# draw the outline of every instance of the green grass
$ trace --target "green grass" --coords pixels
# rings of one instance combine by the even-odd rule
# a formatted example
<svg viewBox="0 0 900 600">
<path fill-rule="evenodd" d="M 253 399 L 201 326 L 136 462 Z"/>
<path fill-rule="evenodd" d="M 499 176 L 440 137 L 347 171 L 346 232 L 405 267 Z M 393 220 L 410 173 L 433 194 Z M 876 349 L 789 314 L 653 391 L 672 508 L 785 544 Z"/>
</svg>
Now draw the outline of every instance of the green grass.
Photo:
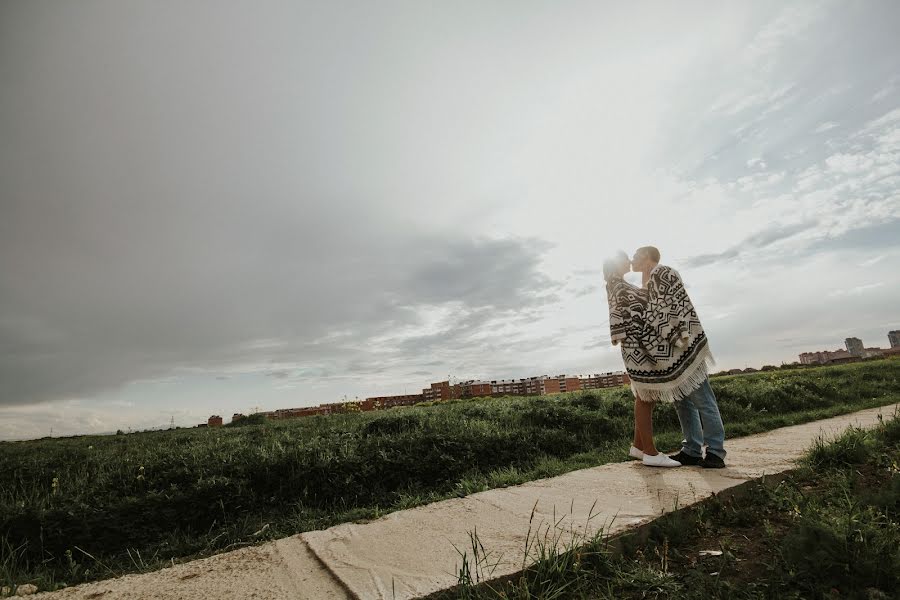
<svg viewBox="0 0 900 600">
<path fill-rule="evenodd" d="M 539 598 L 698 600 L 716 598 L 736 600 L 816 598 L 874 600 L 900 598 L 900 415 L 871 430 L 850 429 L 835 441 L 816 441 L 800 467 L 777 484 L 758 481 L 737 496 L 713 497 L 687 509 L 670 513 L 651 524 L 648 535 L 641 541 L 633 534 L 618 540 L 620 551 L 616 553 L 601 532 L 588 539 L 574 539 L 557 549 L 558 531 L 544 531 L 545 543 L 533 544 L 528 567 L 516 576 L 490 582 L 490 555 L 473 533 L 471 547 L 460 552 L 462 560 L 457 589 L 433 595 L 436 600 L 528 600 Z"/>
<path fill-rule="evenodd" d="M 632 395 L 626 388 L 539 398 L 510 398 L 459 400 L 372 413 L 348 414 L 212 429 L 192 429 L 112 436 L 92 436 L 0 444 L 0 585 L 30 582 L 45 588 L 159 568 L 175 561 L 207 555 L 345 521 L 375 518 L 391 511 L 623 459 L 633 433 Z M 824 368 L 774 371 L 712 379 L 730 438 L 900 401 L 900 361 L 878 361 Z M 673 406 L 658 406 L 654 416 L 660 448 L 675 448 L 681 438 Z"/>
</svg>

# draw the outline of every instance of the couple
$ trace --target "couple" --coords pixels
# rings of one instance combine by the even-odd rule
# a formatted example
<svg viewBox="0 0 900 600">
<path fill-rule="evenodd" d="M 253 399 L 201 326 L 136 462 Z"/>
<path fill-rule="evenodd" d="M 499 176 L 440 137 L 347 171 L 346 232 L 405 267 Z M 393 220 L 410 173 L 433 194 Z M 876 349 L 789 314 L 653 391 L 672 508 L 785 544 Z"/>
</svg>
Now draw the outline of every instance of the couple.
<svg viewBox="0 0 900 600">
<path fill-rule="evenodd" d="M 638 248 L 631 260 L 623 251 L 603 263 L 609 306 L 611 342 L 620 347 L 635 399 L 635 433 L 630 455 L 647 465 L 660 467 L 699 466 L 706 468 L 725 467 L 724 428 L 716 400 L 708 380 L 708 368 L 714 364 L 704 331 L 679 275 L 674 269 L 659 264 L 660 253 L 654 246 Z M 652 413 L 655 402 L 674 402 L 683 434 L 682 449 L 672 457 L 658 452 L 653 442 Z M 636 287 L 622 278 L 629 270 L 642 273 L 642 287 Z"/>
</svg>

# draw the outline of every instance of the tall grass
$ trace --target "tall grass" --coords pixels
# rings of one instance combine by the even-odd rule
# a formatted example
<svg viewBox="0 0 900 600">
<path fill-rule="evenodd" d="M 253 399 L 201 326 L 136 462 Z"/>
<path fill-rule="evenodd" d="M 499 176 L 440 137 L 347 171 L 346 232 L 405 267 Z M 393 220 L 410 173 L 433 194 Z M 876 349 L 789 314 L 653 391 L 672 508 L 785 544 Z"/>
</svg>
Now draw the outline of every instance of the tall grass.
<svg viewBox="0 0 900 600">
<path fill-rule="evenodd" d="M 627 387 L 551 397 L 460 400 L 372 413 L 323 416 L 231 428 L 177 430 L 113 436 L 89 436 L 0 444 L 0 541 L 0 565 L 16 563 L 0 575 L 8 583 L 36 578 L 70 584 L 118 573 L 152 569 L 182 558 L 205 555 L 344 521 L 376 517 L 389 511 L 622 459 L 632 434 L 632 396 Z M 900 361 L 881 361 L 828 368 L 770 372 L 712 379 L 729 436 L 746 434 L 900 400 Z M 681 436 L 673 406 L 658 406 L 654 416 L 660 447 L 675 447 Z"/>
</svg>

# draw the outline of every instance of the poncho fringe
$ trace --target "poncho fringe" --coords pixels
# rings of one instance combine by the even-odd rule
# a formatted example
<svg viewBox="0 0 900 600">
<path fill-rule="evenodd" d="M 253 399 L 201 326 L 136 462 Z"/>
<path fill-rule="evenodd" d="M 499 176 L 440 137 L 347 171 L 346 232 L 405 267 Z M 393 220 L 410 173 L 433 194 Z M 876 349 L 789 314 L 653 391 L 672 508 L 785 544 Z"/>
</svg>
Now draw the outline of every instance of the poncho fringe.
<svg viewBox="0 0 900 600">
<path fill-rule="evenodd" d="M 631 388 L 634 395 L 643 401 L 652 402 L 676 402 L 686 397 L 702 385 L 715 365 L 715 361 L 708 346 L 704 346 L 700 351 L 689 369 L 673 381 L 659 384 L 655 383 L 639 383 L 632 379 Z"/>
</svg>

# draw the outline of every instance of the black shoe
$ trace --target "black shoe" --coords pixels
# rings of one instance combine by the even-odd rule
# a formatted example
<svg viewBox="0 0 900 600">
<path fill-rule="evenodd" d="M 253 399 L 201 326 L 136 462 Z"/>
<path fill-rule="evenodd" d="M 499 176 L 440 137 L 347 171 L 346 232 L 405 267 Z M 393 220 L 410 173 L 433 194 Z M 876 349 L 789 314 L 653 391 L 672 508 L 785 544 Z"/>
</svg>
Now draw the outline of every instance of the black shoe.
<svg viewBox="0 0 900 600">
<path fill-rule="evenodd" d="M 720 457 L 714 454 L 708 452 L 705 458 L 699 463 L 701 467 L 706 468 L 725 468 L 724 460 Z"/>
<path fill-rule="evenodd" d="M 676 454 L 670 456 L 671 459 L 681 463 L 682 466 L 693 466 L 700 465 L 703 460 L 701 457 L 696 457 L 688 455 L 683 451 L 681 451 Z"/>
</svg>

